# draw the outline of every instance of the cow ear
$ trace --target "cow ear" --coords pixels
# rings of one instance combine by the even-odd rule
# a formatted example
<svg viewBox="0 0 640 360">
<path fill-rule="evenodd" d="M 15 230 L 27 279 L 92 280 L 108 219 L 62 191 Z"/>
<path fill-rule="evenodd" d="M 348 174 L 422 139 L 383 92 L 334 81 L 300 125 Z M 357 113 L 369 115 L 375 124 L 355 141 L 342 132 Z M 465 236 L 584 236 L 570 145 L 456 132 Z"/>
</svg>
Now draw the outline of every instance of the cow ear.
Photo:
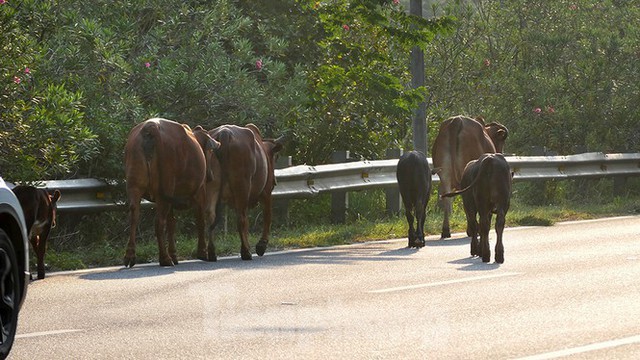
<svg viewBox="0 0 640 360">
<path fill-rule="evenodd" d="M 220 143 L 216 140 L 212 138 L 209 136 L 206 143 L 205 148 L 207 150 L 217 151 L 220 147 Z"/>
<path fill-rule="evenodd" d="M 508 133 L 507 131 L 503 129 L 499 129 L 497 132 L 497 135 L 502 139 L 506 139 L 508 135 Z"/>
<path fill-rule="evenodd" d="M 51 197 L 51 201 L 53 202 L 57 202 L 60 199 L 61 195 L 60 191 L 56 189 Z"/>
<path fill-rule="evenodd" d="M 283 146 L 282 143 L 278 142 L 273 142 L 274 145 L 272 149 L 273 153 L 276 153 L 282 150 Z"/>
</svg>

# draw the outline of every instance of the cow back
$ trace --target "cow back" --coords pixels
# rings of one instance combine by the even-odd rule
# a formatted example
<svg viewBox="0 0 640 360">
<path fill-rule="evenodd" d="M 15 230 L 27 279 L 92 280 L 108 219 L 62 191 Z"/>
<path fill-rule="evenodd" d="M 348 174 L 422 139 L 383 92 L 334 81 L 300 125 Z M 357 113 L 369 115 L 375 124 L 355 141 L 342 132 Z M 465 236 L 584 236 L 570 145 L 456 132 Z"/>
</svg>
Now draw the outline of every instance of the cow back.
<svg viewBox="0 0 640 360">
<path fill-rule="evenodd" d="M 491 140 L 484 129 L 484 125 L 478 121 L 464 116 L 458 116 L 447 119 L 443 122 L 441 126 L 432 148 L 432 155 L 434 168 L 440 173 L 441 180 L 449 182 L 451 187 L 459 187 L 460 182 L 464 168 L 469 161 L 476 159 L 483 153 L 494 153 L 496 150 Z"/>
<path fill-rule="evenodd" d="M 45 228 L 50 228 L 55 226 L 56 218 L 57 202 L 60 197 L 60 193 L 57 189 L 51 195 L 47 190 L 37 188 L 32 186 L 18 185 L 13 190 L 23 210 L 26 225 L 29 233 L 29 238 L 41 234 Z"/>
<path fill-rule="evenodd" d="M 403 199 L 412 199 L 417 203 L 426 202 L 431 188 L 431 173 L 427 158 L 423 153 L 416 151 L 411 151 L 402 155 L 399 160 L 397 165 L 396 176 L 398 183 L 399 189 Z"/>
<path fill-rule="evenodd" d="M 258 129 L 252 123 L 244 127 L 233 125 L 223 125 L 210 131 L 210 136 L 221 144 L 217 152 L 220 165 L 220 170 L 222 177 L 222 197 L 225 202 L 230 203 L 237 207 L 241 206 L 246 201 L 249 206 L 254 206 L 261 196 L 269 195 L 275 186 L 274 165 L 274 155 L 282 146 L 271 140 L 263 139 Z"/>
<path fill-rule="evenodd" d="M 189 127 L 185 125 L 166 119 L 154 118 L 139 124 L 131 130 L 125 149 L 125 169 L 128 186 L 137 187 L 145 190 L 145 196 L 148 200 L 155 201 L 160 197 L 164 197 L 177 203 L 187 203 L 191 197 L 203 187 L 207 176 L 205 155 L 202 147 Z"/>
</svg>

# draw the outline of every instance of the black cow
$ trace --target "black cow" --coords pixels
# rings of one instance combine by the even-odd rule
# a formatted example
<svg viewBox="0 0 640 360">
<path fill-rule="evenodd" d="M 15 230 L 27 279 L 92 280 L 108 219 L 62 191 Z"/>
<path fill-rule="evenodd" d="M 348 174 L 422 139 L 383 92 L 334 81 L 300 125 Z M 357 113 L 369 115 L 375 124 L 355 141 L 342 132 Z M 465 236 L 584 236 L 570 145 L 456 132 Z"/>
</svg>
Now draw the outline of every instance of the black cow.
<svg viewBox="0 0 640 360">
<path fill-rule="evenodd" d="M 488 236 L 491 223 L 492 213 L 496 214 L 495 228 L 497 236 L 497 243 L 495 249 L 495 262 L 504 263 L 504 249 L 502 239 L 506 214 L 510 205 L 512 174 L 508 163 L 502 154 L 487 153 L 482 155 L 476 160 L 470 161 L 465 167 L 461 182 L 463 189 L 444 194 L 443 197 L 451 197 L 462 193 L 464 207 L 467 219 L 467 235 L 471 237 L 471 256 L 481 256 L 483 262 L 489 262 L 491 255 Z M 477 215 L 479 215 L 479 226 L 480 240 L 478 243 L 478 226 Z"/>
<path fill-rule="evenodd" d="M 424 233 L 424 224 L 426 216 L 426 208 L 431 190 L 431 171 L 426 156 L 422 153 L 418 151 L 411 151 L 402 155 L 399 160 L 397 165 L 396 176 L 400 192 L 405 209 L 405 213 L 409 227 L 408 236 L 408 247 L 412 248 L 414 247 L 419 248 L 425 246 Z M 416 227 L 414 230 L 414 214 L 416 219 Z"/>
<path fill-rule="evenodd" d="M 49 234 L 51 230 L 56 224 L 56 217 L 57 203 L 61 196 L 60 191 L 55 189 L 51 194 L 45 189 L 24 185 L 19 185 L 12 189 L 20 203 L 24 213 L 29 239 L 37 259 L 37 275 L 38 279 L 45 279 L 45 264 L 44 260 Z"/>
</svg>

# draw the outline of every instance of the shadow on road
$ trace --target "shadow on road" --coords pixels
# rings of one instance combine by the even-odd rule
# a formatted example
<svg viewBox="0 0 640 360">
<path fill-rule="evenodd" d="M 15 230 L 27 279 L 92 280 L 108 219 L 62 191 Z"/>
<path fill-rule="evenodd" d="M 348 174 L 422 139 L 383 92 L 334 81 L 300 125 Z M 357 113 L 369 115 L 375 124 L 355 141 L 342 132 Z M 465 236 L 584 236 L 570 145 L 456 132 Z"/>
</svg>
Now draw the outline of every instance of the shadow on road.
<svg viewBox="0 0 640 360">
<path fill-rule="evenodd" d="M 428 241 L 426 241 L 426 246 L 458 246 L 468 244 L 470 243 L 470 237 L 462 237 L 464 238 L 448 239 L 443 239 Z"/>
<path fill-rule="evenodd" d="M 500 264 L 496 263 L 483 263 L 481 257 L 467 257 L 456 260 L 452 260 L 447 263 L 454 264 L 459 264 L 464 265 L 456 270 L 465 271 L 485 271 L 496 270 L 500 268 Z"/>
<path fill-rule="evenodd" d="M 196 260 L 186 260 L 173 267 L 161 267 L 157 263 L 136 265 L 132 268 L 114 268 L 97 270 L 80 275 L 80 279 L 91 280 L 130 279 L 163 276 L 181 272 L 212 272 L 224 270 L 241 271 L 251 271 L 288 266 L 315 264 L 324 265 L 351 265 L 362 261 L 373 262 L 404 261 L 412 260 L 412 256 L 425 249 L 407 248 L 405 242 L 393 242 L 399 247 L 392 249 L 386 244 L 374 244 L 370 243 L 324 248 L 317 248 L 300 251 L 267 254 L 262 257 L 254 256 L 252 261 L 243 261 L 237 256 L 233 256 L 221 258 L 216 262 L 208 262 Z M 479 271 L 495 269 L 491 264 L 483 264 L 480 259 L 463 258 L 449 263 L 466 265 L 458 270 L 469 271 Z M 444 246 L 462 246 L 469 243 L 469 237 L 444 240 L 427 240 L 425 245 L 429 247 Z"/>
</svg>

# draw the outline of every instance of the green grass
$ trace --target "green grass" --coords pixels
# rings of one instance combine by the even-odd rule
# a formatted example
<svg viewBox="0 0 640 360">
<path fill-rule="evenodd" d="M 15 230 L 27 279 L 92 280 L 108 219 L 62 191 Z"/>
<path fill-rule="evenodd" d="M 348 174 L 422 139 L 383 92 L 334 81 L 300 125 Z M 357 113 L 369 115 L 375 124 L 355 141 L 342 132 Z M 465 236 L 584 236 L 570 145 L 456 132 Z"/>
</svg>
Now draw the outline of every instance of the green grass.
<svg viewBox="0 0 640 360">
<path fill-rule="evenodd" d="M 290 202 L 289 220 L 276 219 L 272 229 L 268 251 L 287 249 L 330 246 L 368 241 L 406 237 L 407 225 L 404 215 L 388 217 L 384 215 L 384 193 L 380 191 L 362 192 L 351 195 L 346 225 L 330 225 L 328 219 L 328 198 L 310 199 Z M 74 226 L 61 226 L 55 229 L 46 257 L 49 271 L 53 271 L 122 265 L 128 234 L 127 214 L 114 212 L 85 217 Z M 576 196 L 575 198 L 548 205 L 529 205 L 515 191 L 507 218 L 507 226 L 551 226 L 556 222 L 635 214 L 640 214 L 640 197 L 636 195 L 623 197 Z M 153 229 L 153 212 L 148 212 L 142 216 L 136 253 L 138 264 L 158 261 L 158 252 Z M 191 212 L 180 212 L 177 246 L 180 260 L 195 258 L 196 234 Z M 229 216 L 227 233 L 218 232 L 216 244 L 218 256 L 234 255 L 239 256 L 240 240 L 235 230 L 234 217 Z M 442 223 L 442 213 L 435 203 L 436 196 L 431 196 L 425 228 L 427 235 L 439 235 Z M 454 212 L 451 218 L 451 232 L 465 232 L 466 221 L 462 208 L 461 200 L 457 199 L 454 204 Z M 251 213 L 251 226 L 250 243 L 253 250 L 261 232 L 261 214 L 258 209 Z M 64 224 L 65 218 L 61 217 L 57 223 Z M 36 260 L 32 259 L 32 269 Z"/>
</svg>

